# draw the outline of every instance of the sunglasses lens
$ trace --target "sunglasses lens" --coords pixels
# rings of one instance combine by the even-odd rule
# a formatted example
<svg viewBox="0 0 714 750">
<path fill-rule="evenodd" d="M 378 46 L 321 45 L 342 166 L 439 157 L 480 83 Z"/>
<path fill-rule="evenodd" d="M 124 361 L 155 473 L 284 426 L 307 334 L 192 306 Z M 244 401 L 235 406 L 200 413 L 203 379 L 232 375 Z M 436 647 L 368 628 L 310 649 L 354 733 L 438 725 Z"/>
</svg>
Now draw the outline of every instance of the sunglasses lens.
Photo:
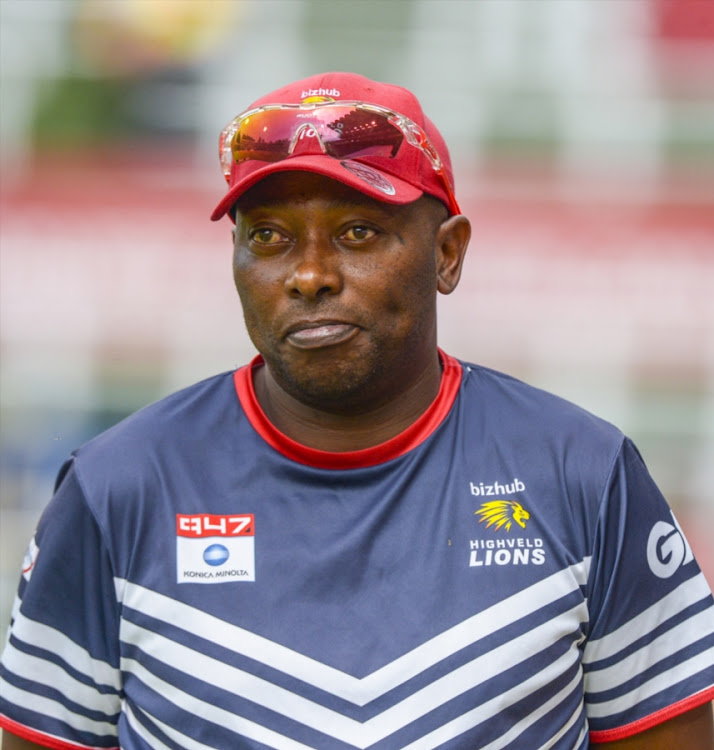
<svg viewBox="0 0 714 750">
<path fill-rule="evenodd" d="M 233 159 L 237 162 L 252 160 L 272 162 L 287 158 L 301 140 L 318 136 L 326 153 L 337 158 L 352 158 L 360 156 L 375 156 L 395 157 L 404 138 L 403 134 L 385 115 L 350 106 L 317 108 L 311 111 L 269 109 L 256 112 L 241 121 L 232 140 L 231 147 Z"/>
<path fill-rule="evenodd" d="M 364 156 L 380 156 L 393 158 L 397 153 L 404 138 L 403 133 L 389 121 L 386 115 L 363 109 L 350 107 L 334 113 L 332 121 L 325 124 L 325 129 L 330 131 L 323 139 L 327 152 L 337 158 L 346 158 Z"/>
<path fill-rule="evenodd" d="M 255 112 L 242 120 L 233 138 L 231 146 L 233 157 L 237 163 L 247 160 L 255 160 L 271 162 L 278 161 L 285 158 L 288 154 L 295 121 L 293 112 L 282 110 Z"/>
</svg>

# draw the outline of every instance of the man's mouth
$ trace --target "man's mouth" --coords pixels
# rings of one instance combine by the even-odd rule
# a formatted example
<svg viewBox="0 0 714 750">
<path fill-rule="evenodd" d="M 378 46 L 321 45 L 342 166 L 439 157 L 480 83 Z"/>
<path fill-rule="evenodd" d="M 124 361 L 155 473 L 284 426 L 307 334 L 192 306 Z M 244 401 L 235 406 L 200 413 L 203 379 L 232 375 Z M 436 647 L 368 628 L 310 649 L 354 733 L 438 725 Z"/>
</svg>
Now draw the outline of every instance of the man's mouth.
<svg viewBox="0 0 714 750">
<path fill-rule="evenodd" d="M 357 334 L 360 329 L 356 326 L 348 323 L 326 322 L 307 323 L 295 328 L 289 332 L 286 338 L 293 346 L 302 349 L 315 349 L 340 344 L 350 339 Z"/>
</svg>

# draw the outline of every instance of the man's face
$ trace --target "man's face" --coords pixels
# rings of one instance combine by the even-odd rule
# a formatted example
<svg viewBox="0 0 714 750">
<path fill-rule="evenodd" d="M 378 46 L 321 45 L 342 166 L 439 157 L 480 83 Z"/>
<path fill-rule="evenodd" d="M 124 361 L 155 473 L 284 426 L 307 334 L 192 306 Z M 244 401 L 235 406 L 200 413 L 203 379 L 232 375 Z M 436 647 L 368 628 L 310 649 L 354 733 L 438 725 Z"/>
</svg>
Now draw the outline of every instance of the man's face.
<svg viewBox="0 0 714 750">
<path fill-rule="evenodd" d="M 237 203 L 234 258 L 234 279 L 242 303 L 246 325 L 252 341 L 265 360 L 271 377 L 285 392 L 307 406 L 336 413 L 355 414 L 379 407 L 412 385 L 434 361 L 436 342 L 436 299 L 439 258 L 435 237 L 447 211 L 437 202 L 426 198 L 405 206 L 393 206 L 372 199 L 336 181 L 306 172 L 284 172 L 266 178 L 246 193 Z"/>
</svg>

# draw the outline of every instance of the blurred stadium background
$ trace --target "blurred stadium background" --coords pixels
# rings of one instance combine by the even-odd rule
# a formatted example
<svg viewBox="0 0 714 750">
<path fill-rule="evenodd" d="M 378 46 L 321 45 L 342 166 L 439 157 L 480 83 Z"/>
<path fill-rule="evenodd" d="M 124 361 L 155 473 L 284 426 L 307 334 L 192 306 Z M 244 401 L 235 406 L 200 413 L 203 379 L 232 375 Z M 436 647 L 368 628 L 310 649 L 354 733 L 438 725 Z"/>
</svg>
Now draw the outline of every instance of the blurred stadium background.
<svg viewBox="0 0 714 750">
<path fill-rule="evenodd" d="M 219 128 L 259 95 L 290 80 L 328 69 L 349 70 L 408 86 L 416 92 L 452 147 L 458 196 L 475 229 L 461 289 L 441 302 L 441 344 L 446 350 L 560 393 L 615 423 L 636 440 L 653 474 L 677 512 L 712 584 L 714 575 L 714 3 L 709 0 L 351 0 L 0 0 L 0 154 L 2 173 L 0 256 L 0 491 L 0 629 L 7 623 L 24 550 L 62 462 L 72 449 L 132 411 L 186 384 L 245 362 L 252 354 L 231 283 L 229 224 L 207 220 L 225 185 L 216 160 Z"/>
</svg>

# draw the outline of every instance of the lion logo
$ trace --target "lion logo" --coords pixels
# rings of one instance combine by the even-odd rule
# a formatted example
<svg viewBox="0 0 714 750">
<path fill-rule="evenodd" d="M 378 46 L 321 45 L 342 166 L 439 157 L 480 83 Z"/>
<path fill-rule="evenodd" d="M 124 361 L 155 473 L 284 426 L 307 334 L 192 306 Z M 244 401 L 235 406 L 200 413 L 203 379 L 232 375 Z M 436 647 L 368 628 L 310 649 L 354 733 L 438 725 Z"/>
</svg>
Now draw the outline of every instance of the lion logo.
<svg viewBox="0 0 714 750">
<path fill-rule="evenodd" d="M 479 510 L 475 511 L 475 515 L 480 516 L 479 523 L 486 521 L 486 528 L 494 527 L 493 531 L 497 531 L 503 527 L 508 532 L 514 522 L 525 529 L 526 523 L 529 519 L 530 515 L 518 502 L 511 500 L 494 500 L 482 504 Z"/>
</svg>

